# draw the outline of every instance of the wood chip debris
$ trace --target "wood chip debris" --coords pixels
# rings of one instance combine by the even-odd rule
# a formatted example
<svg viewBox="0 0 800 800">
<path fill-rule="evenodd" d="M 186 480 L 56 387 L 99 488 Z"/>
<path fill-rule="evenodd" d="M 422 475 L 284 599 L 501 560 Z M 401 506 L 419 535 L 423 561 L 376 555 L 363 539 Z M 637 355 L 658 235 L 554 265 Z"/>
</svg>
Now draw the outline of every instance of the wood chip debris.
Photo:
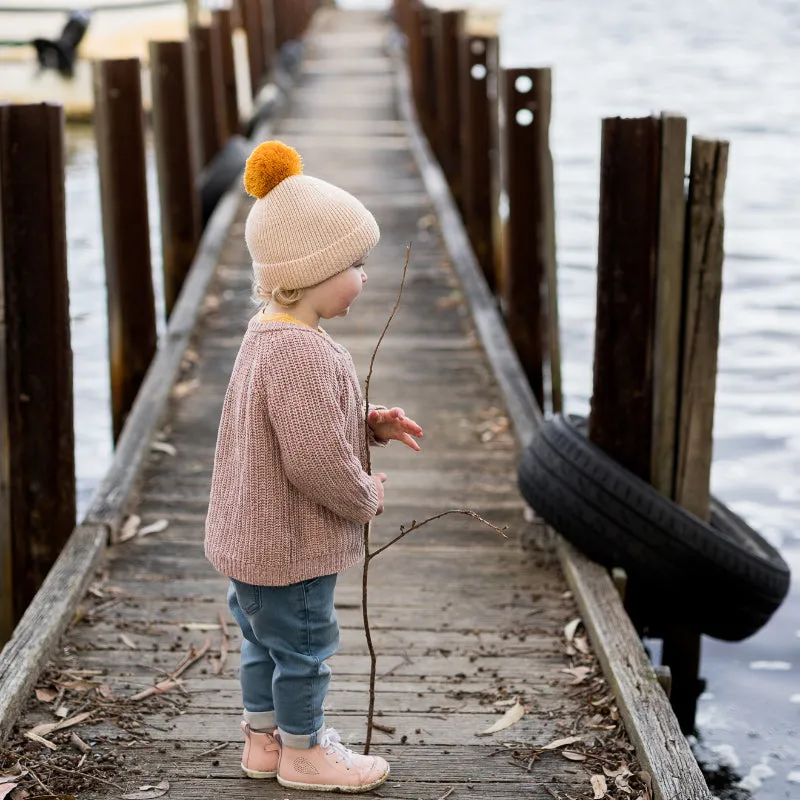
<svg viewBox="0 0 800 800">
<path fill-rule="evenodd" d="M 578 627 L 581 623 L 581 618 L 576 618 L 567 623 L 564 629 L 564 635 L 566 639 L 567 643 L 572 643 L 576 633 Z"/>
<path fill-rule="evenodd" d="M 167 442 L 156 441 L 151 444 L 151 450 L 164 453 L 170 456 L 177 456 L 177 450 L 174 445 Z"/>
<path fill-rule="evenodd" d="M 32 734 L 41 737 L 46 736 L 56 731 L 76 725 L 81 723 L 93 715 L 94 711 L 88 711 L 76 715 L 71 718 L 62 720 L 55 723 L 46 723 L 36 726 L 24 734 L 30 738 Z"/>
<path fill-rule="evenodd" d="M 133 538 L 137 535 L 141 522 L 141 517 L 134 514 L 127 518 L 121 529 L 119 537 L 119 542 L 124 542 Z"/>
<path fill-rule="evenodd" d="M 139 650 L 138 646 L 130 637 L 123 633 L 119 633 L 119 638 L 127 647 L 133 650 Z"/>
</svg>

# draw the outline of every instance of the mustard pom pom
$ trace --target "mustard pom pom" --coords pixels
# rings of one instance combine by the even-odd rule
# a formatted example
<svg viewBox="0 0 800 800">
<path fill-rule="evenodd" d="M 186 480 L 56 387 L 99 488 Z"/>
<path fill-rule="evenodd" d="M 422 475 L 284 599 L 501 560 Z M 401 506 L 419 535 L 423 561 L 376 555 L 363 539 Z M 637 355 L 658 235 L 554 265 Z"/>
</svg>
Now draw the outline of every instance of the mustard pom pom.
<svg viewBox="0 0 800 800">
<path fill-rule="evenodd" d="M 249 195 L 261 199 L 283 180 L 289 177 L 302 174 L 302 160 L 298 152 L 293 148 L 279 141 L 267 141 L 257 146 L 251 154 L 247 161 L 244 175 L 244 186 Z"/>
</svg>

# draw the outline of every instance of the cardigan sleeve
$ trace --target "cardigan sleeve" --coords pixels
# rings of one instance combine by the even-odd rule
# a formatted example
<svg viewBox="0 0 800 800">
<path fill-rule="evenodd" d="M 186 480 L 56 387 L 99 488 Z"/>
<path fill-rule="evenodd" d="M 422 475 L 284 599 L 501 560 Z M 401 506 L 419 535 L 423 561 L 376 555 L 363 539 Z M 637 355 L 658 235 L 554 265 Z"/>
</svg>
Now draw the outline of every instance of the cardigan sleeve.
<svg viewBox="0 0 800 800">
<path fill-rule="evenodd" d="M 312 336 L 301 336 L 286 340 L 286 346 L 274 349 L 265 374 L 268 417 L 278 440 L 282 465 L 288 481 L 314 502 L 353 522 L 364 524 L 376 516 L 379 501 L 377 488 L 347 438 L 345 417 L 339 398 L 341 384 L 338 377 L 337 363 L 329 344 Z"/>
</svg>

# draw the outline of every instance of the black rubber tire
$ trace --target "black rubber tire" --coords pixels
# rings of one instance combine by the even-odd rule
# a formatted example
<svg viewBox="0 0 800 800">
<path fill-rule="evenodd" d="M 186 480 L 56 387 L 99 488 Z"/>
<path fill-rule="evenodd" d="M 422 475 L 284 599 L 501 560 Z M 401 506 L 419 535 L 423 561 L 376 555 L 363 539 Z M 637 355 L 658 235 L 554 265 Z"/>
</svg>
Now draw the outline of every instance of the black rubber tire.
<svg viewBox="0 0 800 800">
<path fill-rule="evenodd" d="M 780 554 L 739 517 L 712 497 L 710 525 L 697 518 L 612 460 L 587 439 L 584 420 L 558 415 L 542 424 L 523 454 L 519 466 L 519 485 L 523 496 L 543 519 L 592 559 L 607 567 L 622 566 L 629 576 L 647 587 L 660 614 L 710 636 L 729 641 L 741 641 L 762 627 L 784 600 L 790 585 L 790 570 Z"/>
</svg>

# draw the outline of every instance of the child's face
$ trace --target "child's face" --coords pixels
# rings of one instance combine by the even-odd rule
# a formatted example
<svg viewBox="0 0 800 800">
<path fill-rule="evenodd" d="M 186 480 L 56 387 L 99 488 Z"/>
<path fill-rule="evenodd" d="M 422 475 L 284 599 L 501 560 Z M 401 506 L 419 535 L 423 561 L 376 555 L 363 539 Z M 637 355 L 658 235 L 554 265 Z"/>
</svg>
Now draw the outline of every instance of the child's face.
<svg viewBox="0 0 800 800">
<path fill-rule="evenodd" d="M 352 266 L 314 287 L 310 291 L 310 299 L 319 315 L 323 319 L 346 316 L 349 312 L 351 304 L 360 296 L 367 278 L 364 268 L 364 258 Z"/>
</svg>

